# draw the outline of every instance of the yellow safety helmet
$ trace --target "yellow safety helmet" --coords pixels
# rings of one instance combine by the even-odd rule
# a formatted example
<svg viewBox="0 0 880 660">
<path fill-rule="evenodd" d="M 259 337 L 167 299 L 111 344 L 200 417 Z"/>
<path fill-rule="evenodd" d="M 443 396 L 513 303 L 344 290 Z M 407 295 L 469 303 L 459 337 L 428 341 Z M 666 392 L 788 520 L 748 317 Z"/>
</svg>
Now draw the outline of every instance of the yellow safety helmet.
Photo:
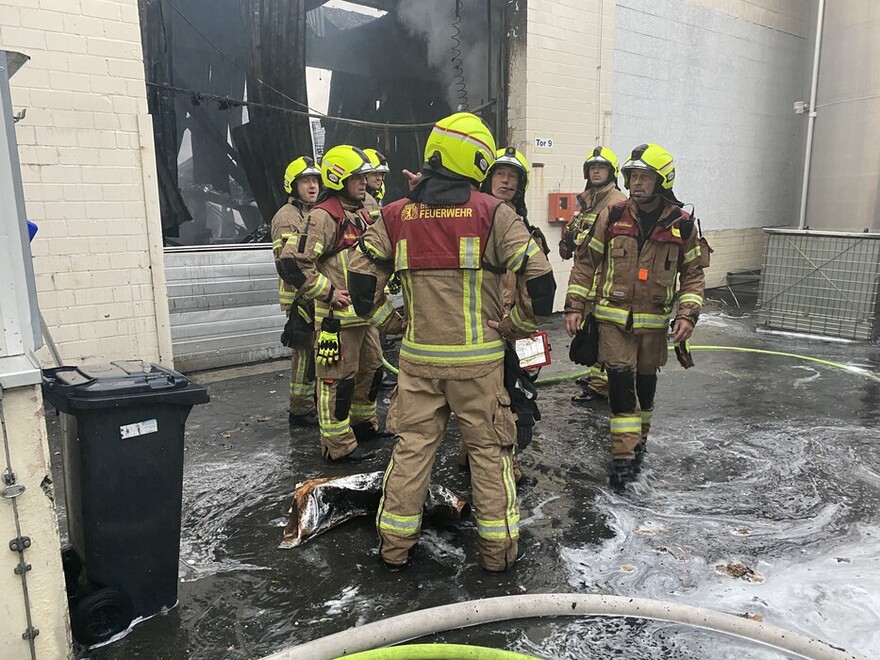
<svg viewBox="0 0 880 660">
<path fill-rule="evenodd" d="M 345 180 L 355 174 L 365 174 L 371 171 L 372 166 L 368 157 L 361 149 L 350 145 L 339 145 L 328 150 L 322 158 L 320 168 L 323 185 L 330 190 L 339 191 L 345 187 Z"/>
<path fill-rule="evenodd" d="M 609 148 L 602 146 L 596 146 L 591 153 L 586 156 L 583 166 L 583 174 L 586 181 L 589 177 L 589 166 L 595 164 L 606 165 L 610 167 L 613 174 L 613 179 L 617 180 L 619 173 L 619 160 L 616 154 Z"/>
<path fill-rule="evenodd" d="M 496 159 L 490 170 L 489 175 L 497 167 L 501 165 L 506 165 L 514 168 L 522 173 L 520 181 L 520 189 L 524 192 L 528 189 L 530 169 L 527 161 L 524 155 L 513 147 L 509 147 L 500 149 L 496 152 Z"/>
<path fill-rule="evenodd" d="M 367 156 L 371 164 L 373 172 L 380 173 L 389 173 L 390 171 L 387 160 L 383 154 L 372 148 L 367 148 L 363 150 Z"/>
<path fill-rule="evenodd" d="M 675 167 L 673 157 L 668 151 L 656 144 L 642 144 L 634 149 L 628 160 L 624 164 L 621 169 L 623 173 L 625 187 L 629 189 L 629 172 L 635 169 L 640 169 L 656 172 L 660 177 L 660 183 L 663 190 L 671 190 L 673 186 L 675 177 Z"/>
<path fill-rule="evenodd" d="M 306 156 L 302 156 L 289 163 L 284 174 L 284 189 L 290 195 L 293 191 L 293 185 L 296 180 L 305 176 L 317 176 L 320 181 L 321 176 L 321 172 L 319 168 L 315 166 L 315 161 L 310 157 Z"/>
<path fill-rule="evenodd" d="M 425 150 L 425 162 L 432 169 L 443 171 L 480 183 L 485 179 L 495 159 L 496 143 L 487 125 L 478 116 L 465 112 L 459 112 L 442 119 L 435 124 L 427 140 Z"/>
</svg>

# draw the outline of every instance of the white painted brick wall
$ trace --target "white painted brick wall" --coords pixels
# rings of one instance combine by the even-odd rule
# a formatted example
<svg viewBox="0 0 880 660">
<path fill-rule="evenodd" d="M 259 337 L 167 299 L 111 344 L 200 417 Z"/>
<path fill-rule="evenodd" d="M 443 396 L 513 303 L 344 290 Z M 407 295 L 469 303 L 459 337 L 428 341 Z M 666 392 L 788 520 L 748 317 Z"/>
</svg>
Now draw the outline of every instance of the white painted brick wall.
<svg viewBox="0 0 880 660">
<path fill-rule="evenodd" d="M 147 113 L 137 0 L 0 0 L 0 47 L 23 52 L 32 58 L 11 81 L 14 109 L 27 108 L 27 117 L 16 125 L 28 217 L 39 225 L 39 233 L 32 245 L 39 298 L 44 316 L 66 363 L 96 362 L 133 357 L 170 363 L 170 337 L 161 250 L 155 174 L 144 169 L 154 148 Z M 42 348 L 41 358 L 48 363 L 48 353 Z"/>
</svg>

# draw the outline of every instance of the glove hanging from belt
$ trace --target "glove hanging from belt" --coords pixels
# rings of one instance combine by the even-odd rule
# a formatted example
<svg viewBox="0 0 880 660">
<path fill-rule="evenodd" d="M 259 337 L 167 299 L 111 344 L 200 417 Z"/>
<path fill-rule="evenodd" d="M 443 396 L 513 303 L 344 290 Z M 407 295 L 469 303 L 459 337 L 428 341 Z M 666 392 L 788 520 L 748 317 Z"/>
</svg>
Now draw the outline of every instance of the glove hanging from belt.
<svg viewBox="0 0 880 660">
<path fill-rule="evenodd" d="M 308 310 L 297 304 L 295 304 L 290 310 L 287 321 L 282 332 L 280 339 L 282 345 L 288 347 L 293 347 L 310 348 L 312 345 L 314 329 L 314 319 Z"/>
<path fill-rule="evenodd" d="M 511 400 L 511 409 L 517 417 L 516 425 L 517 431 L 517 445 L 520 452 L 532 442 L 534 424 L 542 418 L 536 402 L 538 396 L 536 388 L 520 364 L 519 358 L 512 345 L 508 343 L 505 348 L 504 375 L 504 383 Z"/>
<path fill-rule="evenodd" d="M 341 347 L 339 334 L 340 330 L 340 320 L 333 318 L 332 311 L 330 315 L 322 320 L 321 331 L 318 340 L 318 344 L 316 360 L 317 363 L 328 366 L 333 365 L 339 362 L 341 358 Z"/>
<path fill-rule="evenodd" d="M 598 362 L 599 346 L 599 329 L 594 315 L 591 311 L 585 317 L 580 329 L 576 333 L 572 340 L 570 347 L 569 356 L 573 363 L 585 366 L 592 366 Z"/>
</svg>

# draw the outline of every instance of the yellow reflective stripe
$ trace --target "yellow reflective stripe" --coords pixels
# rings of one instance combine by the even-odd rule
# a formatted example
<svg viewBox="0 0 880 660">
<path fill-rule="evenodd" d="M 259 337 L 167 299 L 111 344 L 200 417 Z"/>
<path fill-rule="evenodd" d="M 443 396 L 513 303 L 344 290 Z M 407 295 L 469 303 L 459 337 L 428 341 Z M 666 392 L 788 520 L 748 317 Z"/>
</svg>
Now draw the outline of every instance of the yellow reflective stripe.
<svg viewBox="0 0 880 660">
<path fill-rule="evenodd" d="M 482 302 L 481 298 L 483 270 L 465 270 L 463 274 L 463 317 L 465 324 L 465 344 L 478 344 L 483 342 L 484 338 L 482 323 Z"/>
<path fill-rule="evenodd" d="M 294 349 L 294 355 L 296 358 L 296 366 L 290 384 L 290 395 L 295 396 L 306 397 L 314 394 L 315 390 L 313 382 L 309 382 L 306 376 L 308 361 L 308 357 L 306 349 Z"/>
<path fill-rule="evenodd" d="M 582 298 L 586 298 L 590 297 L 590 291 L 585 287 L 575 284 L 569 284 L 567 291 L 567 295 L 572 295 L 577 296 Z"/>
<path fill-rule="evenodd" d="M 605 280 L 605 284 L 602 291 L 602 296 L 605 298 L 610 298 L 613 288 L 614 274 L 615 270 L 614 263 L 614 259 L 608 258 L 604 260 L 606 265 Z"/>
<path fill-rule="evenodd" d="M 595 309 L 595 317 L 597 321 L 610 322 L 625 325 L 629 317 L 629 310 L 625 309 L 611 307 L 604 304 L 598 304 Z"/>
<path fill-rule="evenodd" d="M 633 316 L 633 328 L 646 329 L 665 329 L 669 320 L 669 314 L 659 314 L 635 313 Z"/>
<path fill-rule="evenodd" d="M 373 416 L 376 414 L 377 406 L 376 401 L 371 403 L 363 404 L 352 404 L 350 408 L 350 414 L 352 417 L 363 418 L 368 418 Z"/>
<path fill-rule="evenodd" d="M 318 391 L 319 404 L 318 407 L 320 429 L 321 435 L 333 437 L 346 435 L 350 429 L 350 418 L 347 417 L 340 421 L 337 421 L 330 411 L 330 401 L 331 387 L 329 383 L 321 381 Z"/>
<path fill-rule="evenodd" d="M 341 326 L 348 327 L 358 325 L 363 325 L 368 322 L 363 318 L 359 316 L 354 312 L 353 307 L 349 306 L 341 310 L 334 309 L 333 314 L 334 318 L 339 320 Z M 330 308 L 329 304 L 319 301 L 315 301 L 315 317 L 316 321 L 321 321 L 328 316 L 330 312 Z"/>
<path fill-rule="evenodd" d="M 541 250 L 534 239 L 530 237 L 527 243 L 514 252 L 514 254 L 509 258 L 505 264 L 507 269 L 517 273 L 522 269 L 528 257 L 529 258 Z"/>
<path fill-rule="evenodd" d="M 599 240 L 594 236 L 591 236 L 589 244 L 589 248 L 600 254 L 604 254 L 605 246 L 603 242 Z"/>
<path fill-rule="evenodd" d="M 610 422 L 610 429 L 612 434 L 641 433 L 641 425 L 642 423 L 641 416 L 620 416 L 618 417 L 611 417 Z"/>
<path fill-rule="evenodd" d="M 702 307 L 704 301 L 702 296 L 695 294 L 688 293 L 684 293 L 679 296 L 679 304 L 688 303 L 692 303 Z"/>
<path fill-rule="evenodd" d="M 405 332 L 405 338 L 411 341 L 413 341 L 415 325 L 417 321 L 414 310 L 412 283 L 410 277 L 410 273 L 408 270 L 399 274 L 403 293 L 404 302 L 407 308 L 407 326 Z"/>
<path fill-rule="evenodd" d="M 313 251 L 317 254 L 321 255 L 324 251 L 324 246 L 321 242 L 316 242 L 315 246 Z"/>
<path fill-rule="evenodd" d="M 480 248 L 479 250 L 480 241 L 479 237 L 461 237 L 459 248 L 459 266 L 464 269 L 476 269 L 480 268 L 479 258 Z"/>
<path fill-rule="evenodd" d="M 650 425 L 652 418 L 653 410 L 641 410 L 641 421 L 642 425 Z"/>
<path fill-rule="evenodd" d="M 519 524 L 520 518 L 517 506 L 517 494 L 515 481 L 513 473 L 512 460 L 509 456 L 503 456 L 502 459 L 503 468 L 502 473 L 506 499 L 506 515 L 508 531 L 511 538 L 517 538 L 519 534 Z"/>
<path fill-rule="evenodd" d="M 273 250 L 276 249 L 283 248 L 284 245 L 286 241 L 286 239 L 279 238 L 274 240 L 273 239 L 272 247 L 273 245 Z"/>
<path fill-rule="evenodd" d="M 402 238 L 395 247 L 395 256 L 394 258 L 396 271 L 408 270 L 407 240 Z"/>
<path fill-rule="evenodd" d="M 387 481 L 394 465 L 393 457 L 390 459 L 383 476 L 382 482 L 381 495 L 378 510 L 377 509 L 376 524 L 378 528 L 384 507 Z"/>
<path fill-rule="evenodd" d="M 595 366 L 590 368 L 589 378 L 601 381 L 607 383 L 608 379 L 607 373 L 602 368 Z"/>
<path fill-rule="evenodd" d="M 701 249 L 699 245 L 696 245 L 694 248 L 685 253 L 683 261 L 686 264 L 693 262 L 701 257 Z"/>
<path fill-rule="evenodd" d="M 419 514 L 412 516 L 403 516 L 392 514 L 386 511 L 381 511 L 377 522 L 379 529 L 390 531 L 400 535 L 409 536 L 418 534 L 420 530 L 422 516 Z"/>
<path fill-rule="evenodd" d="M 373 245 L 366 241 L 362 241 L 361 244 L 365 250 L 375 257 L 379 259 L 387 260 L 389 256 L 379 250 Z"/>
<path fill-rule="evenodd" d="M 532 323 L 524 318 L 523 317 L 518 307 L 514 306 L 510 312 L 510 319 L 513 326 L 525 332 L 531 333 L 538 329 L 539 325 Z"/>
<path fill-rule="evenodd" d="M 394 311 L 394 308 L 390 301 L 386 299 L 385 302 L 367 319 L 373 327 L 379 327 L 387 321 Z"/>
<path fill-rule="evenodd" d="M 314 389 L 311 383 L 297 382 L 292 381 L 290 385 L 290 395 L 297 397 L 310 397 L 313 393 Z"/>
<path fill-rule="evenodd" d="M 314 284 L 303 292 L 303 297 L 307 299 L 313 299 L 322 293 L 326 288 L 330 286 L 329 278 L 318 272 Z"/>
<path fill-rule="evenodd" d="M 412 361 L 430 363 L 457 364 L 467 364 L 488 362 L 504 358 L 504 341 L 500 340 L 466 345 L 438 345 L 418 343 L 406 337 L 402 341 L 400 355 Z"/>
</svg>

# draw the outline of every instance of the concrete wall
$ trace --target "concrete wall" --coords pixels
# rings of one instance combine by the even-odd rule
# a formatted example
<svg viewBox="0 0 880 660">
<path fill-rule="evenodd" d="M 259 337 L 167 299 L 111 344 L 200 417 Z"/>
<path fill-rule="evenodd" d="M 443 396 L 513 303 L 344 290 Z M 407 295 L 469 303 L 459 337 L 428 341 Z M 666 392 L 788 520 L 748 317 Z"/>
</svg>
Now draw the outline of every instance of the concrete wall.
<svg viewBox="0 0 880 660">
<path fill-rule="evenodd" d="M 764 234 L 753 228 L 797 223 L 805 126 L 804 115 L 793 114 L 793 102 L 804 99 L 809 83 L 810 53 L 807 35 L 814 2 L 787 0 L 617 0 L 615 33 L 612 142 L 622 161 L 633 147 L 644 142 L 657 142 L 672 152 L 677 162 L 676 193 L 684 202 L 693 203 L 706 231 L 717 230 L 714 265 L 707 273 L 708 286 L 721 284 L 728 269 L 760 266 Z"/>
<path fill-rule="evenodd" d="M 34 641 L 38 659 L 72 657 L 65 586 L 61 565 L 60 544 L 51 484 L 48 480 L 50 460 L 39 385 L 4 390 L 2 404 L 3 420 L 9 445 L 10 461 L 18 483 L 27 489 L 16 499 L 22 535 L 31 538 L 31 546 L 24 551 L 24 561 L 32 566 L 26 575 L 31 608 L 32 626 L 40 631 Z M 27 627 L 21 578 L 14 572 L 20 555 L 9 551 L 8 541 L 18 536 L 11 500 L 0 499 L 0 595 L 0 658 L 31 658 L 28 643 L 21 638 Z M 6 468 L 5 456 L 0 452 L 0 472 Z"/>
<path fill-rule="evenodd" d="M 67 364 L 136 357 L 171 364 L 171 347 L 161 247 L 161 233 L 151 121 L 147 113 L 137 0 L 0 0 L 0 47 L 28 54 L 32 59 L 11 81 L 14 110 L 27 109 L 27 117 L 16 124 L 28 216 L 41 228 L 32 246 L 41 310 Z M 44 348 L 40 358 L 49 361 Z"/>
</svg>

